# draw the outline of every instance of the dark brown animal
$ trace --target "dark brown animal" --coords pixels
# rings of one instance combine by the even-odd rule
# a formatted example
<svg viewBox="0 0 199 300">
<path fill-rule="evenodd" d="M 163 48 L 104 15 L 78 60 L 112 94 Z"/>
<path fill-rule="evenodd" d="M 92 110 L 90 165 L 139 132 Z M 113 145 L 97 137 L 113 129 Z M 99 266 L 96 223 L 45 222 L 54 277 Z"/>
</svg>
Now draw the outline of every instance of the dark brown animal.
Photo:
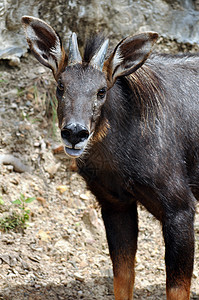
<svg viewBox="0 0 199 300">
<path fill-rule="evenodd" d="M 105 60 L 108 42 L 99 35 L 88 40 L 82 59 L 78 49 L 76 36 L 73 32 L 70 42 L 68 56 L 64 50 L 61 40 L 56 32 L 42 20 L 25 16 L 22 21 L 30 48 L 37 59 L 44 65 L 52 69 L 57 84 L 58 116 L 62 139 L 66 152 L 69 156 L 77 158 L 79 172 L 85 179 L 89 188 L 96 197 L 101 206 L 114 273 L 114 291 L 116 300 L 129 300 L 133 298 L 134 272 L 134 262 L 137 246 L 138 225 L 137 216 L 137 202 L 142 203 L 161 223 L 165 242 L 166 286 L 168 300 L 188 300 L 190 296 L 190 287 L 193 268 L 194 252 L 194 216 L 196 199 L 199 195 L 199 55 L 182 55 L 174 56 L 150 53 L 158 34 L 150 32 L 124 38 Z"/>
</svg>

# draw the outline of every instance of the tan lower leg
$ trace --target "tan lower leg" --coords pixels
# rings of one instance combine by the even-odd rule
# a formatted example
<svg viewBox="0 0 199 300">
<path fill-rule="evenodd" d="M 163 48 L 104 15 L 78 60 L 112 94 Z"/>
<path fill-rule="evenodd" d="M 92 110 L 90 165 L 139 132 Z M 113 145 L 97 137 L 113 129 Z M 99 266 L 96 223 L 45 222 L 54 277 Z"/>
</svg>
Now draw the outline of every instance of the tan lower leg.
<svg viewBox="0 0 199 300">
<path fill-rule="evenodd" d="M 122 266 L 120 265 L 119 271 L 118 271 L 116 276 L 114 276 L 114 290 L 115 300 L 131 300 L 133 299 L 133 295 L 134 277 L 134 272 L 133 270 L 129 270 L 125 263 Z"/>
<path fill-rule="evenodd" d="M 172 287 L 174 288 L 167 289 L 167 300 L 189 300 L 190 298 L 190 282 L 188 282 L 184 283 L 184 284 L 177 287 Z"/>
</svg>

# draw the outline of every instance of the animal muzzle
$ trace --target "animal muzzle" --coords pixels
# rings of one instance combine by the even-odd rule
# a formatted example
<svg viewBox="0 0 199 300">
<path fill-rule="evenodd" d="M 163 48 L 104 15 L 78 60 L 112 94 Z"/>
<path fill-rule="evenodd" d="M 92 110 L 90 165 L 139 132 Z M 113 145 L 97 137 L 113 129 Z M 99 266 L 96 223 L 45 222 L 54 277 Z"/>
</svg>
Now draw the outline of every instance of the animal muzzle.
<svg viewBox="0 0 199 300">
<path fill-rule="evenodd" d="M 84 126 L 78 123 L 70 123 L 66 125 L 61 129 L 61 135 L 65 148 L 65 153 L 72 157 L 79 157 L 83 152 L 87 144 L 88 139 L 89 137 L 89 133 L 88 129 Z"/>
</svg>

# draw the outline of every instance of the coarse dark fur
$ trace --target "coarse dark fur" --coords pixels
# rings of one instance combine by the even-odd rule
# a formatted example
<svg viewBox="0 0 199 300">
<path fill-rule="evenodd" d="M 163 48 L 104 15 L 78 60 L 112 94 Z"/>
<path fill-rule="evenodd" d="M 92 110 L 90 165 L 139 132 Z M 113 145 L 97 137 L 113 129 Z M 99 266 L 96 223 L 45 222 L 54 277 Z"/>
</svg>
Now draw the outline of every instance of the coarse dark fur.
<svg viewBox="0 0 199 300">
<path fill-rule="evenodd" d="M 79 171 L 87 182 L 89 188 L 96 197 L 102 208 L 102 214 L 107 230 L 110 252 L 118 252 L 118 256 L 126 252 L 130 238 L 132 242 L 132 254 L 138 229 L 135 221 L 137 216 L 136 205 L 137 201 L 144 205 L 162 224 L 166 247 L 167 274 L 172 274 L 167 279 L 170 288 L 178 285 L 180 281 L 191 277 L 193 264 L 194 242 L 193 224 L 196 199 L 199 195 L 199 102 L 198 97 L 199 73 L 198 69 L 199 63 L 199 55 L 174 56 L 153 54 L 145 64 L 132 75 L 119 79 L 108 93 L 106 102 L 102 108 L 101 116 L 99 123 L 104 119 L 108 120 L 110 127 L 108 133 L 104 139 L 90 148 L 85 156 L 78 161 Z M 130 214 L 134 216 L 134 225 L 124 226 Z M 117 214 L 117 218 L 111 223 L 111 218 Z M 119 228 L 116 235 L 115 222 Z"/>
<path fill-rule="evenodd" d="M 92 58 L 96 53 L 105 40 L 105 38 L 102 32 L 96 35 L 91 36 L 88 38 L 87 39 L 85 46 L 83 57 L 82 61 L 84 62 L 82 63 L 89 64 L 90 62 L 90 61 Z"/>
<path fill-rule="evenodd" d="M 64 53 L 57 68 L 48 62 L 58 83 L 57 95 L 59 124 L 66 147 L 69 152 L 76 153 L 75 145 L 80 145 L 84 139 L 87 143 L 84 151 L 77 160 L 79 172 L 86 181 L 89 188 L 96 197 L 102 209 L 102 216 L 104 221 L 114 273 L 114 291 L 116 300 L 128 300 L 132 299 L 134 279 L 134 263 L 137 246 L 138 225 L 137 214 L 137 203 L 139 202 L 161 222 L 165 245 L 165 256 L 167 279 L 167 300 L 188 300 L 189 298 L 194 256 L 194 219 L 196 199 L 199 199 L 199 55 L 178 55 L 152 54 L 148 58 L 153 40 L 157 38 L 152 32 L 125 39 L 120 42 L 104 64 L 103 72 L 92 65 L 92 59 L 104 41 L 101 36 L 90 40 L 86 47 L 82 62 L 75 65 L 65 66 L 66 59 Z M 35 23 L 53 33 L 51 27 L 42 21 L 31 17 L 25 17 L 24 28 Z M 34 46 L 35 37 L 31 43 L 33 53 L 44 65 L 48 64 Z M 45 55 L 52 56 L 49 48 L 42 44 L 45 49 Z M 77 141 L 77 128 L 82 129 L 78 132 L 82 138 Z M 40 39 L 38 31 L 34 35 Z M 70 129 L 76 123 L 76 129 Z M 133 66 L 132 61 L 137 62 Z"/>
</svg>

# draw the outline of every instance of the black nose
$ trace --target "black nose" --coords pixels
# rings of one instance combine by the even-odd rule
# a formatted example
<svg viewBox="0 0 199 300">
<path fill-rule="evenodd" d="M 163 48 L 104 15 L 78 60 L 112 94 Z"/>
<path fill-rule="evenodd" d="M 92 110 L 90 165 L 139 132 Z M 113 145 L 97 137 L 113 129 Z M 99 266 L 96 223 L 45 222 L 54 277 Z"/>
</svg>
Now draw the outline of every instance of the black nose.
<svg viewBox="0 0 199 300">
<path fill-rule="evenodd" d="M 74 146 L 79 143 L 85 141 L 89 136 L 89 131 L 85 127 L 80 124 L 70 123 L 71 124 L 67 124 L 61 131 L 61 137 L 65 140 L 66 140 Z"/>
</svg>

